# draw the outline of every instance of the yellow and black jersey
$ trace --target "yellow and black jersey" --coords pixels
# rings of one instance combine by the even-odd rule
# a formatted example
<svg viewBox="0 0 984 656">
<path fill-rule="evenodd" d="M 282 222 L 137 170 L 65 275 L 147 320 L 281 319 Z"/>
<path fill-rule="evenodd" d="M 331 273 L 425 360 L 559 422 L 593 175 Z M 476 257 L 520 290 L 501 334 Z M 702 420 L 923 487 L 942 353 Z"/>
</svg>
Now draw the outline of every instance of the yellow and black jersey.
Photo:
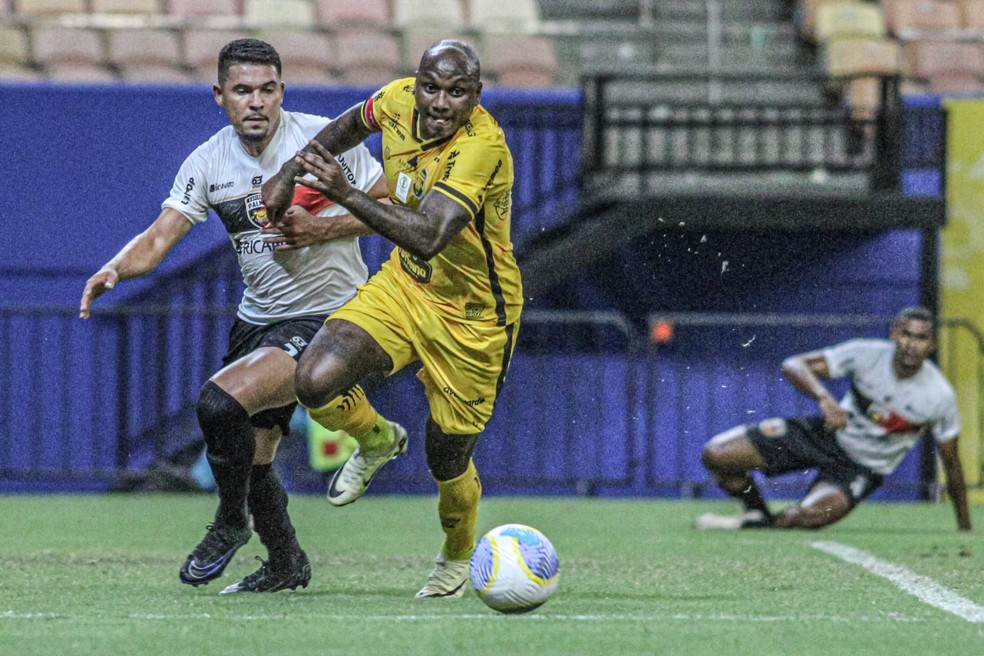
<svg viewBox="0 0 984 656">
<path fill-rule="evenodd" d="M 427 194 L 432 190 L 446 195 L 462 205 L 473 219 L 435 258 L 424 260 L 396 247 L 385 266 L 398 268 L 404 275 L 394 276 L 445 317 L 459 320 L 494 321 L 499 325 L 511 324 L 519 318 L 523 300 L 520 273 L 514 257 L 510 237 L 513 161 L 502 130 L 493 117 L 481 106 L 476 106 L 467 123 L 452 136 L 433 140 L 421 138 L 414 94 L 414 77 L 392 81 L 362 104 L 362 118 L 369 129 L 382 132 L 384 169 L 392 202 L 416 209 Z"/>
</svg>

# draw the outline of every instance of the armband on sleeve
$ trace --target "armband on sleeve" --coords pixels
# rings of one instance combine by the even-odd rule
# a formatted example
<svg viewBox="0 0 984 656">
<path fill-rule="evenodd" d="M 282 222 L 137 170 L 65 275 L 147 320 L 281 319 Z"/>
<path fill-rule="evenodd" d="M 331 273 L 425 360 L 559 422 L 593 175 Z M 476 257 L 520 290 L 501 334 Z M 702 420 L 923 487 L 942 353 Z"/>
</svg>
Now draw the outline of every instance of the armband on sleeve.
<svg viewBox="0 0 984 656">
<path fill-rule="evenodd" d="M 375 119 L 373 111 L 373 107 L 375 100 L 375 96 L 370 96 L 362 105 L 361 112 L 361 116 L 364 123 L 368 128 L 374 132 L 377 132 L 381 131 L 381 127 Z"/>
</svg>

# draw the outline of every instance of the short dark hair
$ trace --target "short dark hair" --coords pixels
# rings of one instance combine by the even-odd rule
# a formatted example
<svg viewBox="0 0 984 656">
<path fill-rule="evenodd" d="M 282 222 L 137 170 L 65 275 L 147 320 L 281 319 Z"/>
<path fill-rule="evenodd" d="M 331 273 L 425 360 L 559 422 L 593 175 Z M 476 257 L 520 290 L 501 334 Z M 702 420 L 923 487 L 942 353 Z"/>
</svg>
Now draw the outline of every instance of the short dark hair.
<svg viewBox="0 0 984 656">
<path fill-rule="evenodd" d="M 218 82 L 221 87 L 228 77 L 229 68 L 235 64 L 252 64 L 271 65 L 275 67 L 278 76 L 282 75 L 282 63 L 279 54 L 273 46 L 261 40 L 252 38 L 244 38 L 229 42 L 221 50 L 218 57 Z"/>
<path fill-rule="evenodd" d="M 933 328 L 934 335 L 936 331 L 936 319 L 933 313 L 927 308 L 923 306 L 908 306 L 898 312 L 892 323 L 892 328 L 894 329 L 906 321 L 915 320 L 928 322 Z"/>
</svg>

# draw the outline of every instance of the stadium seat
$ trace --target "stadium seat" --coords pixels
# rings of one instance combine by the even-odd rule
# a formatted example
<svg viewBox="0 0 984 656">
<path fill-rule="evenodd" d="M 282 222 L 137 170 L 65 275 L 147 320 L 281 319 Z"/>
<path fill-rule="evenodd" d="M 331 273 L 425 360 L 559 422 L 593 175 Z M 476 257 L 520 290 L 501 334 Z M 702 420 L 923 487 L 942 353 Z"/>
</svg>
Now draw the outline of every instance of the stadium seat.
<svg viewBox="0 0 984 656">
<path fill-rule="evenodd" d="M 6 15 L 12 12 L 11 0 L 0 0 L 0 15 Z"/>
<path fill-rule="evenodd" d="M 351 84 L 374 86 L 378 86 L 404 75 L 401 65 L 399 41 L 389 33 L 370 29 L 347 28 L 338 31 L 335 35 L 337 67 L 344 81 Z"/>
<path fill-rule="evenodd" d="M 135 83 L 162 84 L 187 84 L 197 81 L 195 77 L 187 71 L 175 65 L 163 64 L 134 64 L 120 67 L 120 76 L 125 81 Z"/>
<path fill-rule="evenodd" d="M 963 27 L 967 30 L 978 35 L 984 35 L 984 0 L 960 0 L 959 3 L 961 11 L 961 22 Z"/>
<path fill-rule="evenodd" d="M 814 36 L 817 43 L 824 43 L 834 39 L 859 36 L 870 37 L 883 37 L 886 33 L 885 19 L 881 8 L 877 5 L 860 2 L 841 2 L 821 5 L 817 11 Z"/>
<path fill-rule="evenodd" d="M 208 82 L 215 82 L 217 75 L 217 58 L 222 47 L 233 40 L 249 36 L 244 30 L 221 30 L 189 27 L 184 30 L 184 54 L 183 61 L 192 71 L 196 79 Z"/>
<path fill-rule="evenodd" d="M 16 14 L 25 15 L 37 15 L 71 13 L 85 13 L 88 11 L 87 0 L 17 0 L 14 4 L 14 9 Z"/>
<path fill-rule="evenodd" d="M 832 40 L 824 48 L 824 63 L 827 74 L 833 78 L 853 77 L 860 75 L 870 75 L 889 76 L 898 74 L 901 70 L 899 42 L 893 39 L 871 39 L 846 38 Z"/>
<path fill-rule="evenodd" d="M 151 15 L 157 15 L 161 14 L 161 2 L 158 0 L 91 0 L 91 13 L 126 14 Z"/>
<path fill-rule="evenodd" d="M 168 29 L 153 29 L 149 28 L 121 29 L 107 30 L 107 61 L 121 67 L 130 64 L 172 64 L 181 61 L 181 49 L 179 32 Z"/>
<path fill-rule="evenodd" d="M 189 82 L 194 78 L 179 66 L 181 59 L 181 46 L 178 32 L 168 29 L 153 29 L 149 28 L 121 29 L 108 30 L 107 47 L 107 61 L 118 69 L 122 78 L 127 81 L 160 83 Z"/>
<path fill-rule="evenodd" d="M 482 32 L 525 32 L 534 31 L 540 22 L 539 7 L 536 0 L 470 0 L 469 24 L 474 28 Z"/>
<path fill-rule="evenodd" d="M 316 15 L 318 23 L 324 27 L 333 29 L 340 26 L 359 24 L 374 26 L 380 28 L 390 26 L 392 19 L 389 0 L 316 0 Z"/>
<path fill-rule="evenodd" d="M 959 5 L 954 0 L 883 0 L 884 11 L 887 25 L 890 33 L 902 38 L 911 38 L 927 32 L 939 32 L 956 31 L 961 28 L 962 22 Z"/>
<path fill-rule="evenodd" d="M 26 31 L 20 27 L 15 25 L 6 25 L 0 24 L 0 64 L 7 65 L 26 65 L 30 60 L 30 53 L 28 37 Z"/>
<path fill-rule="evenodd" d="M 324 85 L 332 83 L 336 77 L 334 70 L 336 64 L 335 49 L 330 37 L 324 33 L 280 27 L 261 30 L 257 36 L 273 45 L 280 54 L 283 66 L 283 78 L 286 83 Z"/>
<path fill-rule="evenodd" d="M 461 30 L 465 25 L 464 10 L 462 0 L 429 0 L 425 2 L 418 0 L 393 0 L 393 24 L 400 28 L 415 26 L 425 26 L 431 28 L 444 27 L 454 30 Z"/>
<path fill-rule="evenodd" d="M 533 87 L 550 86 L 553 81 L 558 65 L 552 41 L 545 37 L 486 34 L 482 40 L 484 50 L 483 69 L 492 75 L 500 86 Z"/>
<path fill-rule="evenodd" d="M 851 0 L 797 0 L 794 10 L 794 22 L 800 36 L 805 40 L 811 42 L 817 42 L 815 31 L 816 29 L 816 19 L 817 13 L 822 6 L 830 4 L 838 4 L 846 2 Z"/>
<path fill-rule="evenodd" d="M 984 77 L 984 44 L 977 42 L 940 39 L 924 39 L 905 42 L 903 46 L 907 76 L 922 81 L 942 80 L 947 77 L 951 80 L 963 78 L 970 79 Z"/>
<path fill-rule="evenodd" d="M 210 0 L 206 2 L 199 0 L 164 0 L 167 4 L 167 13 L 174 16 L 184 18 L 207 17 L 238 17 L 242 15 L 240 0 Z"/>
<path fill-rule="evenodd" d="M 35 82 L 44 80 L 44 76 L 35 70 L 18 64 L 10 63 L 0 63 L 0 82 Z"/>
<path fill-rule="evenodd" d="M 40 25 L 32 28 L 33 59 L 47 69 L 51 67 L 67 66 L 84 68 L 100 66 L 106 62 L 102 33 L 96 29 L 74 28 Z"/>
<path fill-rule="evenodd" d="M 271 25 L 289 25 L 307 28 L 315 26 L 315 8 L 311 0 L 245 0 L 243 15 L 247 22 L 255 27 L 261 27 Z"/>
</svg>

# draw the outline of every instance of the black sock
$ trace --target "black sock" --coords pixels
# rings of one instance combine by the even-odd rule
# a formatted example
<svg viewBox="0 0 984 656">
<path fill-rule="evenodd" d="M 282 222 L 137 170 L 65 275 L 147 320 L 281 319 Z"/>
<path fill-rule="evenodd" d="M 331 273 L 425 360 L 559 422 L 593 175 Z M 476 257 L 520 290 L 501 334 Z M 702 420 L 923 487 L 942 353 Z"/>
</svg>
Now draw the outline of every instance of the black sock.
<svg viewBox="0 0 984 656">
<path fill-rule="evenodd" d="M 771 523 L 773 519 L 773 515 L 770 511 L 766 502 L 753 478 L 749 476 L 746 481 L 746 486 L 739 492 L 733 495 L 741 501 L 746 510 L 762 512 L 767 520 Z"/>
<path fill-rule="evenodd" d="M 296 534 L 287 510 L 289 498 L 279 478 L 270 464 L 252 466 L 248 501 L 249 509 L 253 517 L 255 530 L 261 541 L 267 548 L 271 562 L 276 563 L 276 561 L 300 550 L 300 546 L 296 539 Z"/>
<path fill-rule="evenodd" d="M 219 507 L 216 514 L 216 522 L 225 525 L 244 527 L 248 524 L 246 505 L 252 460 L 255 452 L 255 436 L 247 411 L 230 395 L 210 381 L 203 386 L 197 408 L 199 421 L 206 441 L 206 456 L 211 468 L 217 485 L 219 497 Z"/>
</svg>

